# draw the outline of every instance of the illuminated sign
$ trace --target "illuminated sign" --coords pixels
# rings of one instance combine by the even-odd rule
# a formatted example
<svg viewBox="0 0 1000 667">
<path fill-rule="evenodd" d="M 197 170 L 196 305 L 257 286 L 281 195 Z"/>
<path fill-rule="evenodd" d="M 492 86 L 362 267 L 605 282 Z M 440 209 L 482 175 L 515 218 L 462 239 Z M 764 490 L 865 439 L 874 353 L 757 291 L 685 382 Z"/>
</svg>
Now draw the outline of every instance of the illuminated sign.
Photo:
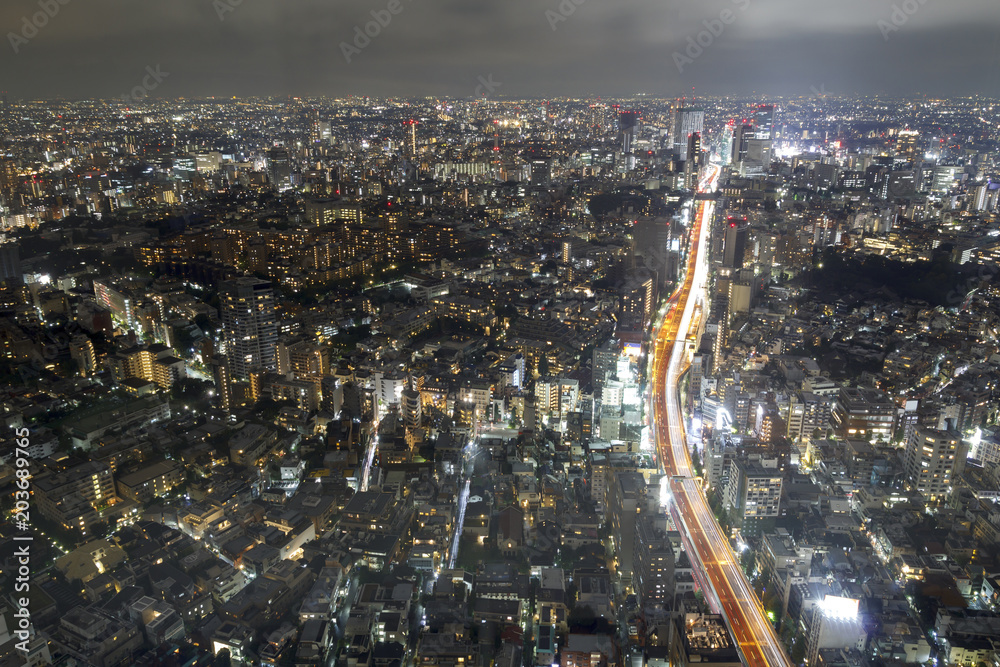
<svg viewBox="0 0 1000 667">
<path fill-rule="evenodd" d="M 820 606 L 823 613 L 827 618 L 848 620 L 857 618 L 859 610 L 859 600 L 829 595 L 826 595 Z"/>
</svg>

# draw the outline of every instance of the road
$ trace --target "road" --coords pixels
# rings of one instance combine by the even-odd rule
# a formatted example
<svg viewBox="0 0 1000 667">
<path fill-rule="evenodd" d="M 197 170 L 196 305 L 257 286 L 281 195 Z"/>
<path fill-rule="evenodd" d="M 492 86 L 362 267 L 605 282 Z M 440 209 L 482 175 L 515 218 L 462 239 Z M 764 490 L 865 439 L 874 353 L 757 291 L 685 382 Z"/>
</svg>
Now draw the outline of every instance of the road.
<svg viewBox="0 0 1000 667">
<path fill-rule="evenodd" d="M 670 300 L 666 315 L 657 330 L 654 352 L 652 383 L 652 408 L 654 431 L 662 470 L 669 476 L 670 512 L 683 535 L 700 583 L 712 608 L 725 616 L 746 665 L 791 667 L 789 661 L 759 600 L 743 574 L 736 556 L 708 506 L 700 481 L 694 478 L 679 401 L 679 380 L 690 364 L 688 335 L 699 324 L 694 320 L 703 313 L 708 286 L 708 241 L 715 205 L 713 201 L 699 201 L 691 231 L 692 239 L 684 281 Z M 701 186 L 702 193 L 714 190 L 719 174 L 718 167 L 711 167 Z"/>
</svg>

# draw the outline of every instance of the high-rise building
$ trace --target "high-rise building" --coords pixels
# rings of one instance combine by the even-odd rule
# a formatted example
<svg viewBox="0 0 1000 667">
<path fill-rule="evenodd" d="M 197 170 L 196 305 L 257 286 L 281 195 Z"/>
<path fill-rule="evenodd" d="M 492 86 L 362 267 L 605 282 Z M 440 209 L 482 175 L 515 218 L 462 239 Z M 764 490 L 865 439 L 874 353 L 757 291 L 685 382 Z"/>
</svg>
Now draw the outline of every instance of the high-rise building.
<svg viewBox="0 0 1000 667">
<path fill-rule="evenodd" d="M 276 147 L 268 151 L 269 169 L 269 175 L 272 185 L 278 189 L 286 189 L 291 187 L 291 164 L 290 155 L 288 149 L 281 147 Z"/>
<path fill-rule="evenodd" d="M 760 519 L 779 516 L 784 473 L 775 468 L 767 468 L 757 462 L 738 457 L 733 460 L 730 469 L 730 478 L 726 490 L 725 503 L 739 525 L 743 526 L 745 531 L 751 531 L 756 527 L 754 523 Z"/>
<path fill-rule="evenodd" d="M 546 158 L 537 158 L 531 161 L 531 176 L 530 183 L 532 187 L 539 187 L 546 188 L 550 186 L 551 182 L 551 161 Z"/>
<path fill-rule="evenodd" d="M 134 330 L 140 330 L 136 312 L 136 305 L 134 296 L 126 290 L 119 291 L 110 282 L 106 281 L 94 281 L 95 298 L 98 304 L 111 312 L 123 327 Z"/>
<path fill-rule="evenodd" d="M 909 484 L 929 502 L 939 502 L 950 493 L 954 478 L 964 469 L 965 451 L 961 434 L 955 431 L 934 429 L 918 426 L 913 431 L 906 445 L 905 456 L 905 470 Z"/>
<path fill-rule="evenodd" d="M 89 337 L 81 334 L 72 338 L 69 345 L 71 358 L 76 362 L 82 376 L 90 376 L 96 368 L 97 364 L 96 352 L 92 342 Z"/>
<path fill-rule="evenodd" d="M 8 211 L 18 208 L 19 203 L 16 196 L 17 192 L 17 172 L 13 162 L 6 159 L 0 159 L 0 203 Z"/>
<path fill-rule="evenodd" d="M 749 227 L 743 219 L 729 218 L 726 223 L 723 250 L 723 267 L 740 271 L 744 266 L 748 239 Z"/>
<path fill-rule="evenodd" d="M 749 141 L 755 137 L 754 128 L 748 124 L 744 124 L 737 127 L 734 132 L 732 150 L 732 163 L 737 166 L 746 162 L 749 148 Z"/>
<path fill-rule="evenodd" d="M 912 163 L 917 162 L 919 158 L 920 142 L 920 135 L 918 131 L 908 129 L 904 129 L 897 134 L 896 153 L 897 157 L 903 158 Z"/>
<path fill-rule="evenodd" d="M 405 145 L 405 153 L 407 157 L 412 157 L 416 156 L 417 150 L 417 138 L 416 131 L 418 123 L 415 119 L 404 121 Z"/>
<path fill-rule="evenodd" d="M 573 257 L 573 239 L 566 239 L 562 244 L 561 260 L 564 264 L 568 264 L 572 263 Z"/>
<path fill-rule="evenodd" d="M 627 582 L 631 580 L 634 565 L 636 561 L 634 551 L 636 544 L 636 522 L 642 509 L 646 507 L 646 498 L 647 486 L 645 478 L 640 473 L 633 471 L 620 471 L 615 473 L 611 484 L 609 506 L 613 533 L 616 537 L 614 544 L 619 563 L 619 572 L 623 580 Z"/>
<path fill-rule="evenodd" d="M 831 396 L 819 396 L 810 392 L 804 391 L 791 395 L 789 405 L 789 414 L 787 422 L 787 437 L 793 441 L 798 442 L 811 439 L 818 428 L 823 437 L 829 427 L 835 401 Z"/>
<path fill-rule="evenodd" d="M 642 270 L 629 272 L 628 279 L 621 289 L 621 311 L 619 323 L 623 329 L 641 331 L 651 319 L 655 305 L 655 286 L 653 278 L 648 271 Z"/>
<path fill-rule="evenodd" d="M 277 326 L 273 288 L 270 282 L 248 277 L 225 281 L 219 285 L 219 293 L 226 350 L 233 379 L 244 380 L 250 378 L 250 369 L 259 368 L 273 371 L 277 369 L 276 356 Z"/>
<path fill-rule="evenodd" d="M 634 151 L 634 143 L 638 130 L 638 126 L 640 115 L 639 111 L 621 111 L 619 114 L 619 126 L 622 143 L 622 150 L 624 155 L 631 155 Z"/>
<path fill-rule="evenodd" d="M 401 414 L 405 425 L 414 427 L 420 424 L 422 417 L 422 407 L 420 397 L 420 392 L 406 388 L 401 393 Z"/>
<path fill-rule="evenodd" d="M 754 110 L 752 119 L 755 133 L 755 138 L 765 140 L 773 140 L 775 120 L 775 106 L 761 104 Z"/>
<path fill-rule="evenodd" d="M 837 404 L 833 411 L 831 423 L 841 437 L 873 440 L 880 439 L 887 442 L 892 439 L 897 413 L 896 405 L 887 395 L 877 390 L 861 387 L 856 388 L 844 387 L 839 392 Z"/>
<path fill-rule="evenodd" d="M 19 247 L 16 242 L 0 243 L 0 281 L 15 280 L 20 281 L 22 278 L 22 269 L 19 254 Z"/>
<path fill-rule="evenodd" d="M 642 610 L 657 609 L 667 611 L 672 610 L 675 587 L 674 571 L 675 557 L 673 547 L 667 535 L 667 520 L 665 516 L 647 516 L 637 518 L 633 571 L 633 587 Z"/>
<path fill-rule="evenodd" d="M 691 189 L 697 188 L 698 184 L 700 171 L 702 164 L 702 136 L 700 132 L 694 132 L 688 137 L 687 148 L 687 158 L 685 165 L 686 186 Z"/>
<path fill-rule="evenodd" d="M 673 149 L 680 154 L 680 159 L 685 162 L 688 158 L 688 138 L 695 133 L 703 133 L 705 113 L 703 109 L 690 107 L 682 107 L 675 110 L 672 131 L 672 139 Z"/>
</svg>

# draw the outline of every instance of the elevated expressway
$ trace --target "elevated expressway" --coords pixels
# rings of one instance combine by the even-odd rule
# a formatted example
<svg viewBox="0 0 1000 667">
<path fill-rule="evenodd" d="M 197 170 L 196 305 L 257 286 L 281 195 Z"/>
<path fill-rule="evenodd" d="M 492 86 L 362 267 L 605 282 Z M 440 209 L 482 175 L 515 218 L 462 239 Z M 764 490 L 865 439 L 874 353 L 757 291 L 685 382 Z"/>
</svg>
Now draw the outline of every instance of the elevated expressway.
<svg viewBox="0 0 1000 667">
<path fill-rule="evenodd" d="M 745 664 L 753 666 L 787 667 L 791 665 L 759 600 L 742 572 L 738 560 L 709 507 L 700 481 L 694 477 L 679 401 L 679 380 L 690 364 L 689 335 L 697 330 L 708 288 L 708 242 L 715 205 L 714 201 L 697 201 L 697 210 L 692 223 L 691 244 L 684 281 L 669 301 L 667 312 L 656 333 L 652 376 L 652 427 L 662 470 L 667 476 L 670 493 L 669 509 L 676 525 L 681 532 L 699 583 L 711 607 L 725 617 Z M 719 174 L 718 167 L 711 167 L 700 188 L 702 193 L 714 191 Z"/>
</svg>

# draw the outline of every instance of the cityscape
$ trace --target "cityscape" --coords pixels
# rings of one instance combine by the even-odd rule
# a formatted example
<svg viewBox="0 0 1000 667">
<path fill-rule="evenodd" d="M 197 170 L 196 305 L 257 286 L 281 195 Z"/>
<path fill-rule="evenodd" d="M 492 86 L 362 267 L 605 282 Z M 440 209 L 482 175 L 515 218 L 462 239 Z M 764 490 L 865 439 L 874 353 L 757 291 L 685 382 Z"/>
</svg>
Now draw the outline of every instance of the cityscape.
<svg viewBox="0 0 1000 667">
<path fill-rule="evenodd" d="M 645 92 L 614 93 L 638 75 L 593 69 L 590 93 L 575 68 L 543 98 L 548 62 L 518 82 L 500 63 L 439 90 L 437 74 L 414 78 L 434 50 L 396 42 L 421 21 L 480 21 L 472 5 L 421 9 L 405 0 L 372 3 L 359 15 L 348 10 L 324 43 L 334 68 L 365 67 L 372 87 L 348 77 L 324 92 L 283 93 L 266 67 L 255 82 L 225 73 L 239 61 L 224 60 L 201 80 L 164 61 L 135 68 L 126 95 L 76 95 L 41 74 L 74 20 L 97 42 L 101 34 L 70 0 L 10 8 L 12 72 L 0 108 L 0 665 L 253 667 L 742 667 L 1000 667 L 1000 74 L 1000 45 L 972 30 L 917 91 L 873 93 L 878 78 L 858 74 L 857 92 L 830 93 L 817 77 L 780 89 L 764 74 L 728 91 L 717 60 L 764 54 L 765 33 L 747 47 L 745 31 L 771 15 L 748 0 L 663 10 L 688 28 L 657 55 L 664 77 Z M 890 50 L 914 31 L 950 30 L 930 2 L 913 0 L 879 9 L 865 27 L 886 50 L 884 73 L 903 81 L 911 61 Z M 604 3 L 570 0 L 534 8 L 535 30 L 572 44 L 571 30 L 619 29 Z M 214 0 L 201 7 L 224 42 L 243 29 L 262 1 Z M 982 49 L 982 71 L 970 78 L 952 60 L 967 49 Z M 824 48 L 819 39 L 801 64 L 819 70 Z M 109 35 L 131 28 L 126 14 L 109 18 Z M 954 11 L 968 19 L 982 4 L 959 0 Z M 86 82 L 100 92 L 111 74 L 96 71 Z M 398 71 L 381 63 L 396 48 Z M 927 37 L 928 54 L 949 48 Z"/>
</svg>

